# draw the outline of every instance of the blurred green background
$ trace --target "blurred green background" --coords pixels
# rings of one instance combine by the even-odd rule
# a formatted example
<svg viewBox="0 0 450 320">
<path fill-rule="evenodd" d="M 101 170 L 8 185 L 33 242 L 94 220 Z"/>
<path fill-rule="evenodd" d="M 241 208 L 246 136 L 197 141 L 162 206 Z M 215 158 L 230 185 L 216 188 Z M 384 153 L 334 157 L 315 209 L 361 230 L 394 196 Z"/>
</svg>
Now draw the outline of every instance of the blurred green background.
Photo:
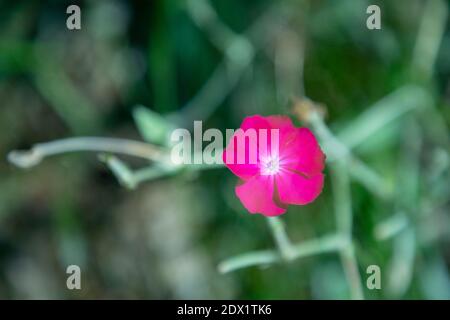
<svg viewBox="0 0 450 320">
<path fill-rule="evenodd" d="M 290 114 L 298 125 L 305 125 L 291 113 L 293 101 L 305 96 L 323 105 L 326 124 L 333 136 L 347 146 L 360 162 L 350 161 L 346 170 L 351 176 L 351 199 L 344 204 L 353 210 L 353 243 L 365 299 L 450 299 L 450 188 L 449 156 L 450 88 L 450 29 L 448 1 L 283 0 L 77 1 L 0 1 L 0 182 L 0 299 L 178 298 L 315 299 L 346 299 L 352 297 L 343 264 L 338 253 L 331 252 L 264 267 L 250 267 L 222 275 L 216 268 L 223 259 L 250 251 L 276 247 L 262 215 L 248 215 L 233 193 L 237 178 L 226 169 L 200 170 L 189 168 L 168 175 L 152 165 L 134 190 L 116 175 L 95 153 L 78 153 L 51 157 L 25 171 L 7 162 L 8 151 L 29 148 L 37 143 L 75 136 L 96 136 L 135 139 L 163 145 L 165 130 L 176 127 L 191 128 L 194 120 L 204 120 L 203 128 L 237 128 L 246 115 Z M 312 205 L 292 208 L 282 217 L 292 242 L 301 243 L 336 230 L 334 193 L 330 157 L 324 191 Z M 73 263 L 82 269 L 82 291 L 66 289 L 66 268 Z M 82 30 L 66 29 L 66 7 L 73 3 L 80 5 Z M 373 3 L 381 7 L 382 30 L 368 30 L 366 8 Z M 377 264 L 381 268 L 382 289 L 366 289 L 366 267 Z M 129 157 L 112 158 L 132 171 L 148 167 L 149 163 Z"/>
</svg>

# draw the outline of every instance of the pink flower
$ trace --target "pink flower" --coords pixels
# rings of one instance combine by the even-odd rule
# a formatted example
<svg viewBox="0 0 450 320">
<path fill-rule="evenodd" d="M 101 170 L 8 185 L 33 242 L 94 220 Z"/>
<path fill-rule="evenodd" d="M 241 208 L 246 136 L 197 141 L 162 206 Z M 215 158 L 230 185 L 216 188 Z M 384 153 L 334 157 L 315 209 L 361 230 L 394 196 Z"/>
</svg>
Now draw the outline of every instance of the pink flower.
<svg viewBox="0 0 450 320">
<path fill-rule="evenodd" d="M 258 115 L 245 118 L 241 126 L 242 131 L 237 130 L 231 139 L 229 144 L 223 153 L 223 160 L 226 166 L 237 176 L 244 181 L 235 188 L 236 194 L 246 209 L 251 213 L 258 213 L 268 216 L 276 216 L 285 213 L 288 205 L 305 205 L 315 200 L 322 191 L 324 179 L 323 171 L 325 157 L 313 133 L 307 128 L 296 128 L 287 116 L 273 116 L 263 117 Z M 257 154 L 253 161 L 250 153 L 254 151 L 248 130 L 258 132 L 256 146 Z M 237 161 L 239 153 L 244 153 L 244 161 Z M 246 143 L 240 143 L 243 133 L 247 135 Z M 271 139 L 271 132 L 275 132 L 276 140 Z M 263 147 L 265 142 L 268 147 Z"/>
</svg>

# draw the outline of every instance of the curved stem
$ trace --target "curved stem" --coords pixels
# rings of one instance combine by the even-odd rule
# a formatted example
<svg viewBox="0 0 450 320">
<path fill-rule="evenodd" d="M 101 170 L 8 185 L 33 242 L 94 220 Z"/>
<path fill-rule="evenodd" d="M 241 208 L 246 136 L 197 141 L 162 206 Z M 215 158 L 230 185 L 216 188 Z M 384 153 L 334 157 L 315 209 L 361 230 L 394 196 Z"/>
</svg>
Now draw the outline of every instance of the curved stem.
<svg viewBox="0 0 450 320">
<path fill-rule="evenodd" d="M 11 151 L 8 155 L 8 160 L 18 167 L 27 168 L 37 165 L 46 157 L 58 154 L 81 151 L 88 151 L 114 153 L 124 154 L 154 161 L 163 161 L 165 157 L 165 152 L 161 149 L 153 145 L 146 143 L 132 140 L 115 138 L 89 137 L 78 137 L 74 138 L 70 138 L 41 143 L 35 145 L 29 150 L 17 150 Z"/>
<path fill-rule="evenodd" d="M 290 261 L 306 257 L 329 252 L 335 252 L 340 250 L 349 244 L 341 234 L 331 234 L 315 239 L 309 240 L 296 244 L 291 245 L 290 252 L 291 252 Z M 262 250 L 260 251 L 255 251 L 246 253 L 227 259 L 219 264 L 218 268 L 221 273 L 228 273 L 240 269 L 253 266 L 265 266 L 277 263 L 281 263 L 286 260 L 275 250 Z"/>
<path fill-rule="evenodd" d="M 228 273 L 240 269 L 253 266 L 262 266 L 271 264 L 283 261 L 280 256 L 276 250 L 260 250 L 262 251 L 257 251 L 245 253 L 228 259 L 220 263 L 218 267 L 219 272 L 224 273 Z"/>
</svg>

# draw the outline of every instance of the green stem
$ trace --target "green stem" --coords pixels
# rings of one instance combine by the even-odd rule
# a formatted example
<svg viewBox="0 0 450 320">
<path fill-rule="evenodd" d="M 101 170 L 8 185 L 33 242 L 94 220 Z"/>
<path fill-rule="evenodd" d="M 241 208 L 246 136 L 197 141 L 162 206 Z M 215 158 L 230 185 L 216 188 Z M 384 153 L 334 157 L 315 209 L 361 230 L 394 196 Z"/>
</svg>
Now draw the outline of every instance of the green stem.
<svg viewBox="0 0 450 320">
<path fill-rule="evenodd" d="M 114 155 L 104 154 L 106 155 L 101 155 L 100 160 L 104 162 L 116 177 L 122 186 L 132 189 L 136 188 L 140 184 L 146 181 L 172 176 L 183 171 L 197 171 L 224 168 L 226 167 L 222 164 L 175 165 L 171 165 L 164 162 L 159 162 L 147 167 L 144 167 L 133 171 L 129 166 Z"/>
<path fill-rule="evenodd" d="M 116 153 L 129 155 L 155 161 L 163 161 L 165 158 L 165 153 L 162 149 L 147 143 L 132 140 L 115 138 L 89 137 L 77 137 L 73 138 L 62 139 L 49 142 L 41 143 L 34 145 L 30 150 L 22 151 L 17 150 L 11 151 L 8 155 L 8 160 L 18 167 L 27 168 L 37 165 L 45 158 L 49 156 L 66 153 L 84 151 L 89 151 L 111 153 Z"/>
<path fill-rule="evenodd" d="M 420 86 L 414 85 L 405 85 L 396 90 L 370 106 L 362 113 L 342 130 L 337 135 L 338 140 L 350 149 L 356 148 L 361 145 L 367 140 L 389 124 L 403 116 L 417 109 L 422 108 L 431 100 L 429 93 Z"/>
<path fill-rule="evenodd" d="M 350 292 L 352 300 L 363 300 L 364 298 L 361 277 L 359 272 L 355 253 L 354 251 L 354 247 L 352 243 L 341 249 L 340 254 L 341 261 L 343 266 L 346 277 L 350 287 Z"/>
<path fill-rule="evenodd" d="M 397 235 L 406 228 L 409 224 L 409 220 L 404 212 L 398 212 L 398 213 L 377 224 L 374 229 L 374 235 L 377 240 L 388 240 Z"/>
<path fill-rule="evenodd" d="M 256 53 L 267 45 L 267 32 L 270 31 L 272 35 L 281 30 L 280 26 L 289 21 L 294 16 L 292 10 L 288 10 L 283 6 L 276 4 L 270 7 L 241 35 L 236 34 L 230 29 L 225 27 L 213 10 L 213 7 L 209 6 L 205 7 L 206 2 L 188 1 L 188 9 L 196 23 L 203 28 L 210 37 L 215 40 L 212 42 L 225 53 L 225 57 L 215 70 L 207 81 L 197 94 L 178 112 L 170 115 L 174 122 L 188 126 L 195 120 L 208 118 L 230 93 L 251 65 Z M 217 43 L 216 34 L 225 43 Z"/>
<path fill-rule="evenodd" d="M 221 273 L 226 273 L 253 266 L 265 266 L 286 261 L 281 255 L 279 250 L 263 250 L 261 251 L 255 251 L 242 254 L 225 260 L 219 264 L 218 268 Z M 324 253 L 331 252 L 335 252 L 340 250 L 348 244 L 346 240 L 340 235 L 336 234 L 332 234 L 317 239 L 307 240 L 298 244 L 291 245 L 291 252 L 290 261 L 297 259 Z"/>
<path fill-rule="evenodd" d="M 277 246 L 282 258 L 287 261 L 291 260 L 293 255 L 292 250 L 292 245 L 289 239 L 285 229 L 284 223 L 277 217 L 267 217 L 266 220 L 269 226 Z"/>
<path fill-rule="evenodd" d="M 328 162 L 333 163 L 336 161 L 342 161 L 347 166 L 348 170 L 354 179 L 360 183 L 373 193 L 383 199 L 388 199 L 393 196 L 387 184 L 380 175 L 373 170 L 352 154 L 350 150 L 333 135 L 324 122 L 320 114 L 316 110 L 311 110 L 308 121 L 309 121 L 313 129 L 318 136 L 322 143 Z"/>
<path fill-rule="evenodd" d="M 338 251 L 348 245 L 348 242 L 346 238 L 339 234 L 332 234 L 334 235 L 323 236 L 319 238 L 302 242 L 298 244 L 293 245 L 292 250 L 292 260 L 305 257 L 323 253 Z"/>
<path fill-rule="evenodd" d="M 343 247 L 340 251 L 340 256 L 341 260 L 350 290 L 351 298 L 357 300 L 364 299 L 361 279 L 356 258 L 354 251 L 354 247 L 351 240 L 352 238 L 352 234 L 353 214 L 351 206 L 351 202 L 350 183 L 347 171 L 343 161 L 338 161 L 332 165 L 331 175 L 333 186 L 335 211 L 336 215 L 336 220 L 338 232 L 344 236 L 348 241 L 348 245 Z"/>
<path fill-rule="evenodd" d="M 342 161 L 337 161 L 339 162 L 334 163 L 331 169 L 331 177 L 333 184 L 334 200 L 335 198 L 334 205 L 336 214 L 336 218 L 337 228 L 341 233 L 347 236 L 351 237 L 352 233 L 352 211 L 351 204 L 350 183 L 347 171 L 345 165 Z"/>
<path fill-rule="evenodd" d="M 442 40 L 445 34 L 447 18 L 448 18 L 448 2 L 441 0 L 430 0 L 424 3 L 423 13 L 423 17 L 421 20 L 420 26 L 415 45 L 412 61 L 412 70 L 415 76 L 424 81 L 429 81 L 433 73 L 434 66 L 437 58 Z"/>
<path fill-rule="evenodd" d="M 228 273 L 236 270 L 253 266 L 260 266 L 269 265 L 274 263 L 278 263 L 282 261 L 279 254 L 276 250 L 266 250 L 262 251 L 258 251 L 250 252 L 233 257 L 223 261 L 218 266 L 219 272 L 224 273 Z"/>
</svg>

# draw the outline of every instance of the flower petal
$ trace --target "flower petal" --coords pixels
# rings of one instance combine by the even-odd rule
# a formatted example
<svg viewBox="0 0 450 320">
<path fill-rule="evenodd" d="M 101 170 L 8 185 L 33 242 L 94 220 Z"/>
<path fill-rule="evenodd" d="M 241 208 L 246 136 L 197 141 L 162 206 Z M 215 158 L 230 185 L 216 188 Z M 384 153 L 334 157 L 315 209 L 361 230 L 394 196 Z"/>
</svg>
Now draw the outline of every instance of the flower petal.
<svg viewBox="0 0 450 320">
<path fill-rule="evenodd" d="M 272 128 L 267 118 L 260 115 L 255 115 L 253 116 L 245 117 L 240 127 L 244 131 L 248 129 L 257 129 L 255 130 L 262 129 L 268 129 Z"/>
<path fill-rule="evenodd" d="M 233 160 L 232 162 L 227 161 L 227 153 L 233 153 L 234 155 L 232 159 L 238 159 L 237 152 L 236 148 L 233 148 L 231 142 L 223 152 L 222 157 L 224 164 L 237 176 L 245 181 L 251 178 L 260 172 L 259 168 L 257 163 L 254 164 L 246 163 L 239 164 L 238 161 Z M 246 149 L 246 159 L 248 159 L 248 152 Z"/>
<path fill-rule="evenodd" d="M 321 192 L 323 187 L 324 175 L 321 173 L 308 177 L 296 173 L 288 170 L 285 170 L 276 176 L 276 185 L 279 195 L 280 201 L 287 204 L 304 205 L 313 201 L 314 201 Z"/>
<path fill-rule="evenodd" d="M 297 128 L 291 130 L 289 134 L 282 137 L 280 148 L 280 164 L 284 166 L 285 168 L 300 172 L 308 176 L 312 176 L 323 171 L 324 168 L 325 156 L 312 132 L 307 128 Z"/>
<path fill-rule="evenodd" d="M 265 118 L 268 123 L 269 123 L 271 128 L 276 128 L 282 130 L 286 130 L 295 129 L 295 128 L 290 118 L 286 116 L 274 115 Z"/>
<path fill-rule="evenodd" d="M 274 200 L 274 180 L 273 176 L 265 176 L 257 175 L 235 188 L 236 194 L 246 209 L 251 213 L 259 213 L 268 216 L 276 216 L 285 213 L 286 209 L 277 206 Z"/>
<path fill-rule="evenodd" d="M 234 133 L 222 155 L 223 162 L 232 172 L 240 178 L 246 181 L 255 175 L 260 171 L 258 163 L 259 163 L 259 145 L 257 141 L 259 141 L 259 130 L 262 129 L 270 130 L 270 125 L 266 118 L 259 115 L 245 117 L 240 128 L 244 133 L 248 130 L 255 130 L 256 143 L 253 147 L 256 152 L 256 163 L 250 163 L 250 153 L 252 149 L 249 145 L 250 141 L 245 140 L 245 146 L 241 145 L 238 141 L 242 141 L 237 139 L 238 133 Z M 243 163 L 239 163 L 238 158 L 238 153 L 244 152 L 243 156 L 245 157 Z M 227 159 L 227 154 L 231 158 Z"/>
</svg>

